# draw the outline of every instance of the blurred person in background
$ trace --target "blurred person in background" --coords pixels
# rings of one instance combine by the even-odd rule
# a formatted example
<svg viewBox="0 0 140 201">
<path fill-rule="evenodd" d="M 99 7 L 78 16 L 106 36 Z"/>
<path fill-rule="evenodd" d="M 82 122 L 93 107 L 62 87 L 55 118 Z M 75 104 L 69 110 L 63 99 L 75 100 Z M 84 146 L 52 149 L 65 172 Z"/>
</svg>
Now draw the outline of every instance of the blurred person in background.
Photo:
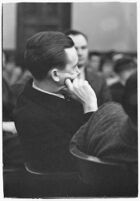
<svg viewBox="0 0 140 201">
<path fill-rule="evenodd" d="M 115 61 L 124 57 L 124 54 L 122 53 L 117 52 L 115 53 L 114 54 L 112 57 L 113 62 L 115 62 Z"/>
<path fill-rule="evenodd" d="M 117 82 L 116 82 L 110 86 L 110 90 L 112 95 L 112 100 L 116 102 L 120 102 L 118 103 L 122 104 L 122 96 L 124 92 L 125 85 L 127 80 L 130 76 L 131 75 L 136 71 L 137 66 L 133 59 L 131 57 L 127 57 L 125 56 L 115 61 L 114 66 L 114 72 L 115 72 L 118 79 Z"/>
<path fill-rule="evenodd" d="M 114 52 L 110 51 L 102 56 L 102 62 L 101 69 L 100 69 L 102 73 L 106 80 L 107 84 L 107 86 L 109 86 L 117 81 L 118 79 L 115 73 L 113 68 L 114 64 L 114 62 L 112 58 L 114 54 Z"/>
<path fill-rule="evenodd" d="M 3 100 L 2 98 L 3 104 L 3 120 L 6 121 L 10 121 L 12 118 L 12 113 L 15 105 L 15 101 L 14 97 L 12 93 L 11 87 L 8 82 L 7 79 L 5 72 L 6 61 L 6 57 L 4 52 L 3 51 L 2 70 L 2 90 Z"/>
<path fill-rule="evenodd" d="M 16 66 L 15 61 L 15 57 L 11 56 L 7 62 L 7 57 L 4 51 L 3 52 L 3 68 L 2 72 L 3 76 L 3 89 L 8 88 L 8 90 L 10 90 L 9 94 L 12 93 L 12 97 L 6 100 L 9 101 L 9 102 L 10 103 L 5 105 L 7 106 L 11 104 L 12 104 L 12 109 L 14 108 L 18 97 L 24 88 L 25 85 L 28 80 L 32 79 L 32 76 L 30 72 L 26 69 Z M 6 109 L 5 107 L 5 111 L 6 113 Z M 6 91 L 5 89 L 4 91 Z M 5 94 L 4 92 L 3 94 Z M 3 97 L 4 99 L 4 96 Z"/>
<path fill-rule="evenodd" d="M 23 161 L 21 148 L 19 139 L 15 126 L 13 119 L 13 112 L 15 105 L 15 98 L 5 76 L 2 76 L 2 103 L 3 109 L 2 107 L 3 115 L 2 123 L 3 137 L 3 166 L 4 168 L 23 167 Z M 5 54 L 3 51 L 3 68 L 5 68 Z"/>
<path fill-rule="evenodd" d="M 23 72 L 22 71 L 21 67 L 17 66 L 16 67 L 15 58 L 14 56 L 9 56 L 9 58 L 6 58 L 6 56 L 4 52 L 3 53 L 3 58 L 5 62 L 3 63 L 5 63 L 3 67 L 3 76 L 7 82 L 10 86 L 16 83 L 21 77 Z"/>
<path fill-rule="evenodd" d="M 19 96 L 22 92 L 26 84 L 29 80 L 33 80 L 33 79 L 32 75 L 29 70 L 25 69 L 23 72 L 22 76 L 20 78 L 16 83 L 11 86 L 12 92 L 14 96 L 15 100 L 15 102 L 16 102 Z"/>
<path fill-rule="evenodd" d="M 92 72 L 88 67 L 88 40 L 85 34 L 79 31 L 75 30 L 69 30 L 65 32 L 66 35 L 70 37 L 73 41 L 78 55 L 78 66 L 80 70 L 79 78 L 83 80 L 87 80 L 95 92 L 97 97 L 98 105 L 99 106 L 106 102 L 111 100 L 111 97 L 110 92 L 106 84 L 106 82 L 103 76 L 97 74 L 94 70 Z"/>
<path fill-rule="evenodd" d="M 101 74 L 101 70 L 100 72 L 102 63 L 102 57 L 101 53 L 94 51 L 90 51 L 88 57 L 88 65 L 89 71 L 91 68 L 91 73 L 93 70 L 96 74 L 97 73 Z"/>
</svg>

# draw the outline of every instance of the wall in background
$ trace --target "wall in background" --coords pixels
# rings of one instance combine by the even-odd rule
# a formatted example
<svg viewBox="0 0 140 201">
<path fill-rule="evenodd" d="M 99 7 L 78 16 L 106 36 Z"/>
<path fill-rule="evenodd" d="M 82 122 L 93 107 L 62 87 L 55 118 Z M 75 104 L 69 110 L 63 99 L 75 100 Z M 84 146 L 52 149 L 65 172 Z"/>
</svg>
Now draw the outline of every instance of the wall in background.
<svg viewBox="0 0 140 201">
<path fill-rule="evenodd" d="M 16 48 L 16 33 L 17 19 L 16 17 L 17 11 L 16 9 L 17 7 L 15 3 L 6 3 L 4 4 L 3 5 L 3 48 L 5 49 L 12 50 Z"/>
<path fill-rule="evenodd" d="M 72 27 L 73 29 L 77 29 L 83 31 L 88 36 L 89 40 L 89 48 L 98 50 L 103 51 L 107 51 L 113 49 L 120 51 L 132 51 L 132 52 L 137 50 L 137 24 L 136 17 L 137 19 L 136 7 L 136 3 L 114 3 L 108 3 L 72 3 L 72 15 L 71 13 Z M 16 34 L 17 18 L 16 13 L 17 5 L 14 3 L 3 4 L 3 48 L 12 50 L 16 49 Z"/>
<path fill-rule="evenodd" d="M 121 3 L 117 2 L 103 3 L 97 3 L 93 2 L 91 3 L 74 3 L 73 6 L 72 27 L 79 30 L 83 31 L 88 36 L 89 40 L 89 45 L 90 49 L 95 49 L 99 50 L 104 51 L 112 49 L 124 51 L 136 51 L 137 49 L 137 21 L 136 23 L 137 14 L 136 3 Z"/>
</svg>

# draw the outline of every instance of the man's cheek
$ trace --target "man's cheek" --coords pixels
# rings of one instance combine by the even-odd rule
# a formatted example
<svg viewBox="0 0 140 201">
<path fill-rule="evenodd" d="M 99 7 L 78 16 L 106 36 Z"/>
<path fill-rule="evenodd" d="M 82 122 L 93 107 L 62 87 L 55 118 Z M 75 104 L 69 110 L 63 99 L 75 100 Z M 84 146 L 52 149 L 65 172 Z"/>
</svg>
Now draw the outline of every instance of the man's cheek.
<svg viewBox="0 0 140 201">
<path fill-rule="evenodd" d="M 73 81 L 73 80 L 77 78 L 78 76 L 78 74 L 74 72 L 72 73 L 66 73 L 66 74 L 62 76 L 60 81 L 61 85 L 65 85 L 65 81 L 66 79 L 70 79 L 72 83 Z"/>
<path fill-rule="evenodd" d="M 67 74 L 64 79 L 65 82 L 66 79 L 70 79 L 71 81 L 75 79 L 75 75 L 73 74 Z"/>
</svg>

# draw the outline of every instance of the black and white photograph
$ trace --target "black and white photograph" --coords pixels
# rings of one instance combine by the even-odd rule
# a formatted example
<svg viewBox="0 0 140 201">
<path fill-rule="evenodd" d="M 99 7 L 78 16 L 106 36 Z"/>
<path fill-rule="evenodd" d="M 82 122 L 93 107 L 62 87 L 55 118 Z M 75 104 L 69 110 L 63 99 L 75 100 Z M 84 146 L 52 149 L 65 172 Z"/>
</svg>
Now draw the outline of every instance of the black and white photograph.
<svg viewBox="0 0 140 201">
<path fill-rule="evenodd" d="M 1 73 L 2 93 L 1 105 L 2 145 L 1 152 L 2 157 L 1 166 L 2 170 L 1 193 L 2 198 L 61 199 L 112 198 L 138 198 L 138 86 L 138 39 L 137 35 L 138 23 L 138 1 L 48 1 L 10 1 L 2 0 L 1 5 Z"/>
</svg>

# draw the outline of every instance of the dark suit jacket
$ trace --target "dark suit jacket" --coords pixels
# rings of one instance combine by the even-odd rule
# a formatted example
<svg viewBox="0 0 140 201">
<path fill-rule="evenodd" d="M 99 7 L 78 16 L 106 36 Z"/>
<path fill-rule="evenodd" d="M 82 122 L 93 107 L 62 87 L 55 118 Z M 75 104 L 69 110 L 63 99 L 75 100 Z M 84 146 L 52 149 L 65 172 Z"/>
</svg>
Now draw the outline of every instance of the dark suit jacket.
<svg viewBox="0 0 140 201">
<path fill-rule="evenodd" d="M 98 105 L 99 106 L 106 102 L 110 101 L 112 100 L 109 88 L 107 86 L 105 78 L 103 76 L 96 73 L 92 71 L 87 67 L 86 69 L 85 67 L 85 73 L 86 79 L 95 91 L 97 97 Z"/>
<path fill-rule="evenodd" d="M 51 95 L 44 93 L 32 88 L 31 83 L 27 83 L 22 93 L 20 94 L 15 111 L 15 122 L 22 146 L 25 159 L 25 161 L 31 164 L 34 170 L 43 172 L 50 171 L 66 171 L 75 170 L 75 163 L 72 157 L 69 152 L 69 144 L 70 140 L 73 135 L 86 120 L 90 114 L 84 115 L 83 110 L 82 104 L 76 101 L 71 99 L 67 100 Z"/>
<path fill-rule="evenodd" d="M 110 86 L 110 91 L 112 96 L 112 100 L 115 102 L 119 102 L 118 103 L 122 104 L 122 101 L 124 90 L 125 87 L 119 82 L 115 83 Z"/>
</svg>

